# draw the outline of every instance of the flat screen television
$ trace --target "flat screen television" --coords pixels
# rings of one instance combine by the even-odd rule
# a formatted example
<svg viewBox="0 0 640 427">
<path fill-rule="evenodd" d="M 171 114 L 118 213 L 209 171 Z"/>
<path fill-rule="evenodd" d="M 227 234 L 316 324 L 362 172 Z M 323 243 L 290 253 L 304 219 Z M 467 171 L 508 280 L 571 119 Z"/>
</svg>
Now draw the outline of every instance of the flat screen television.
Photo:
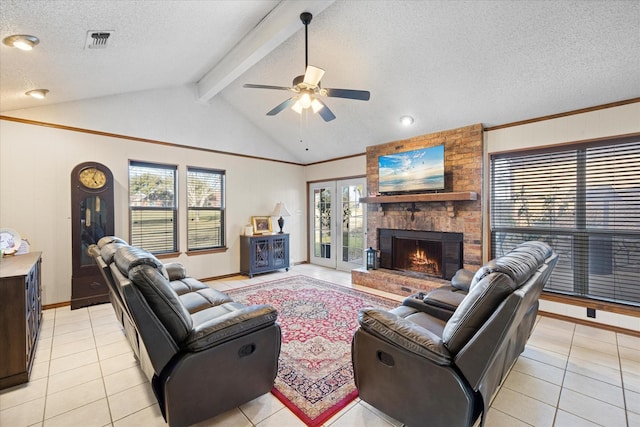
<svg viewBox="0 0 640 427">
<path fill-rule="evenodd" d="M 379 172 L 379 193 L 384 194 L 395 194 L 441 190 L 445 189 L 444 176 L 444 144 L 436 146 L 404 152 L 380 156 L 378 160 Z"/>
</svg>

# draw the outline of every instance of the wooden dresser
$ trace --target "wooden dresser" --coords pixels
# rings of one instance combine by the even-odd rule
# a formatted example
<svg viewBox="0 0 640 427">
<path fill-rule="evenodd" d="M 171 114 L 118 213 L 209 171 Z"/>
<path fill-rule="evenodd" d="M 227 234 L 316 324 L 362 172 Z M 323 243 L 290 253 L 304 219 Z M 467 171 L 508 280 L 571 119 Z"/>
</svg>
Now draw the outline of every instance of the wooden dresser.
<svg viewBox="0 0 640 427">
<path fill-rule="evenodd" d="M 42 316 L 41 295 L 41 252 L 32 252 L 26 254 L 7 257 L 0 259 L 0 389 L 27 382 L 31 371 Z"/>
</svg>

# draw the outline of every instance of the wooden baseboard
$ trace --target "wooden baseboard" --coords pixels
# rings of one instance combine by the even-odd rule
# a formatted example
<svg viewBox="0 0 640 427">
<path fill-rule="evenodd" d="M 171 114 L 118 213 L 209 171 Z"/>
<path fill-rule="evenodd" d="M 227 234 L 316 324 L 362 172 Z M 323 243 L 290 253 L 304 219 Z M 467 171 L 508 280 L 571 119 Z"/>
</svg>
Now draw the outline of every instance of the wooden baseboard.
<svg viewBox="0 0 640 427">
<path fill-rule="evenodd" d="M 43 305 L 42 309 L 44 310 L 53 309 L 61 307 L 70 306 L 72 302 L 68 301 L 64 301 L 66 302 L 62 302 L 51 304 L 49 304 Z"/>
<path fill-rule="evenodd" d="M 640 307 L 618 304 L 579 297 L 559 294 L 543 291 L 539 299 L 565 304 L 588 308 L 592 308 L 596 310 L 609 312 L 634 317 L 640 317 Z"/>
</svg>

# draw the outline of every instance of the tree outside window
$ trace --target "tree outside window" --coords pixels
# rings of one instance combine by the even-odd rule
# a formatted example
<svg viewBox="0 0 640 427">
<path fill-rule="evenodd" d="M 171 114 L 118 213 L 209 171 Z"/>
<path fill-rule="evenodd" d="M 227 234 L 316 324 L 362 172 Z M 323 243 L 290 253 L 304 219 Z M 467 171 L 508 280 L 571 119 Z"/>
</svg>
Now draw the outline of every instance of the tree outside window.
<svg viewBox="0 0 640 427">
<path fill-rule="evenodd" d="M 225 171 L 218 170 L 189 167 L 187 173 L 187 201 L 188 205 L 187 232 L 188 251 L 212 249 L 224 247 L 225 243 Z"/>
<path fill-rule="evenodd" d="M 176 178 L 177 166 L 130 161 L 129 168 L 129 200 L 130 222 L 130 243 L 156 254 L 177 252 L 177 205 Z"/>
</svg>

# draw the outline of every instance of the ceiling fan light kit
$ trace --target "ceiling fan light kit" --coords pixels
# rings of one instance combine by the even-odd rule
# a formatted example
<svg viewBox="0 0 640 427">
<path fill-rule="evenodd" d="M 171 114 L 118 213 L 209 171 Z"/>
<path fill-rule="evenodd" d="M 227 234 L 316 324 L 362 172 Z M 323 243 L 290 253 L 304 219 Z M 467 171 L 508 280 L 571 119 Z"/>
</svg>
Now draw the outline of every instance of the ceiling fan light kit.
<svg viewBox="0 0 640 427">
<path fill-rule="evenodd" d="M 325 70 L 308 64 L 308 26 L 312 19 L 312 14 L 308 12 L 303 12 L 300 16 L 301 21 L 305 27 L 305 74 L 294 77 L 292 87 L 288 87 L 256 84 L 244 84 L 243 87 L 249 88 L 293 91 L 296 95 L 286 100 L 269 111 L 267 115 L 272 116 L 277 114 L 289 107 L 298 114 L 302 114 L 303 111 L 311 108 L 313 113 L 317 113 L 327 122 L 337 118 L 319 97 L 332 97 L 368 101 L 370 98 L 370 92 L 361 90 L 326 88 L 321 88 L 321 80 L 324 75 Z"/>
</svg>

